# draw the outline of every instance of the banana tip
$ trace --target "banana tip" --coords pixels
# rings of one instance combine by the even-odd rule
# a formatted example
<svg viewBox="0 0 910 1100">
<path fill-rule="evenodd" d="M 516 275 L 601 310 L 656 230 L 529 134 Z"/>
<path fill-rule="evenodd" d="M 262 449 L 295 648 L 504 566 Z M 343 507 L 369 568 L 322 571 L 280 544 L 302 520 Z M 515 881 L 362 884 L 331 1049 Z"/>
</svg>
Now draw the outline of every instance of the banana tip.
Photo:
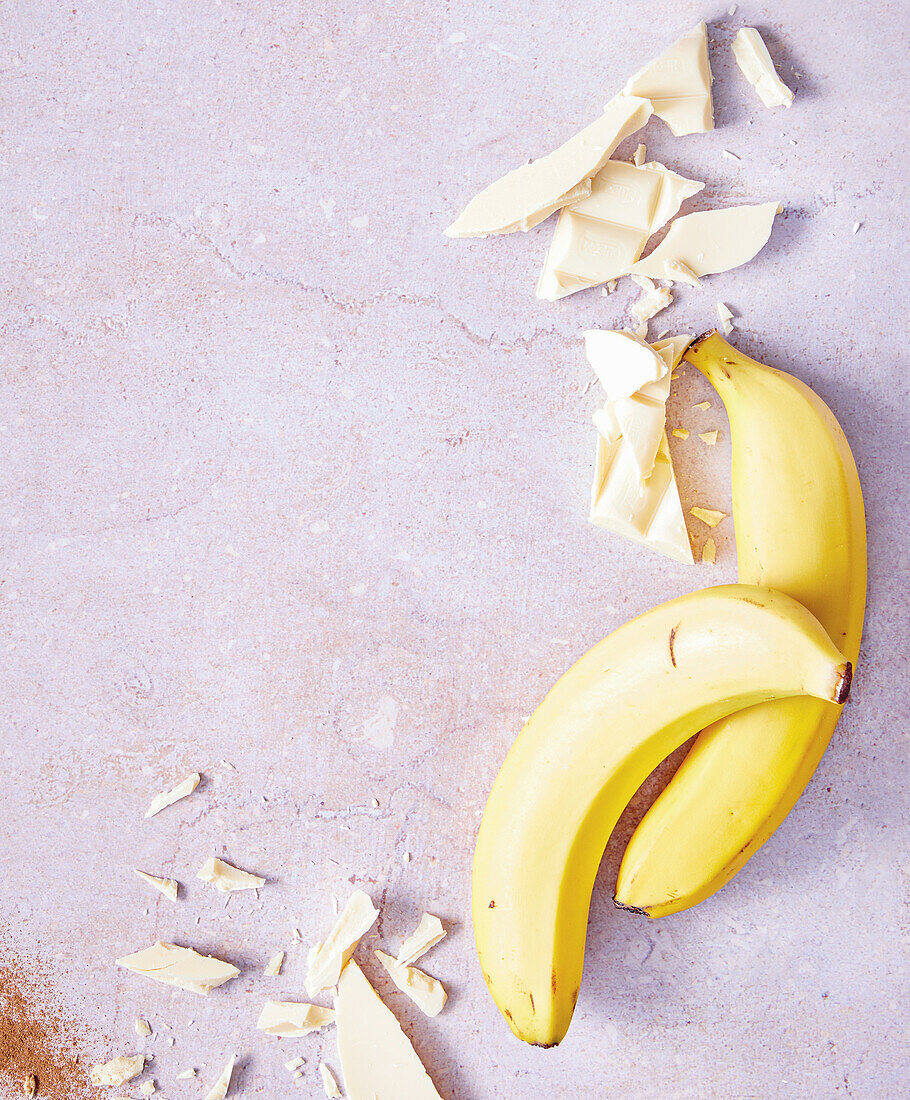
<svg viewBox="0 0 910 1100">
<path fill-rule="evenodd" d="M 840 676 L 835 687 L 834 700 L 837 704 L 842 704 L 846 702 L 849 697 L 852 682 L 853 672 L 853 667 L 851 662 L 847 661 L 842 667 Z"/>
</svg>

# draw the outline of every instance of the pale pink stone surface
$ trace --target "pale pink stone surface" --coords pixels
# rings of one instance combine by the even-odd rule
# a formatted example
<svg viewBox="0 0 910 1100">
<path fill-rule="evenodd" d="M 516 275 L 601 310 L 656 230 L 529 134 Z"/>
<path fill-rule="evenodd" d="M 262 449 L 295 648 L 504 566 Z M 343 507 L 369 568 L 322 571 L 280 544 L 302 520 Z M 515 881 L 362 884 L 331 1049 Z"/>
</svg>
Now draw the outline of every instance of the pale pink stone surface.
<svg viewBox="0 0 910 1100">
<path fill-rule="evenodd" d="M 264 998 L 302 998 L 306 945 L 332 925 L 331 899 L 362 885 L 384 909 L 373 945 L 395 950 L 424 909 L 440 914 L 451 933 L 425 961 L 452 994 L 443 1015 L 428 1022 L 362 957 L 448 1099 L 898 1096 L 905 1057 L 899 1007 L 907 982 L 907 941 L 901 935 L 906 688 L 907 394 L 903 116 L 907 16 L 897 4 L 743 4 L 711 25 L 718 131 L 675 140 L 657 120 L 628 144 L 709 185 L 687 209 L 782 198 L 788 210 L 755 263 L 680 293 L 650 330 L 701 331 L 715 324 L 718 299 L 742 315 L 739 346 L 813 383 L 842 419 L 861 468 L 870 520 L 870 612 L 854 702 L 807 794 L 777 835 L 726 890 L 697 910 L 653 924 L 614 911 L 609 897 L 621 846 L 612 847 L 593 900 L 585 981 L 572 1031 L 557 1051 L 528 1050 L 512 1038 L 483 987 L 468 920 L 470 864 L 477 819 L 501 759 L 524 717 L 573 658 L 623 620 L 660 600 L 735 575 L 731 521 L 717 529 L 718 568 L 684 568 L 585 525 L 596 399 L 578 335 L 583 327 L 620 325 L 637 289 L 584 293 L 553 306 L 532 296 L 553 223 L 497 241 L 449 242 L 441 232 L 479 187 L 585 125 L 634 70 L 710 11 L 686 0 L 642 13 L 635 4 L 303 4 L 199 0 L 31 2 L 7 6 L 0 49 L 0 324 L 2 735 L 2 940 L 53 970 L 72 1014 L 113 1039 L 94 1053 L 146 1050 L 164 1096 L 191 1095 L 175 1074 L 193 1064 L 208 1084 L 237 1050 L 237 1096 L 319 1095 L 318 1060 L 338 1068 L 331 1033 L 280 1044 L 253 1029 Z M 685 501 L 729 509 L 727 429 L 720 404 L 690 367 L 675 387 L 670 424 L 693 429 L 689 441 L 671 440 Z M 112 960 L 161 937 L 233 960 L 243 974 L 205 1000 L 117 971 Z M 735 68 L 727 44 L 742 23 L 762 27 L 781 75 L 798 93 L 791 111 L 766 111 Z M 211 853 L 270 879 L 261 892 L 224 899 L 193 877 Z M 149 798 L 196 769 L 206 778 L 189 799 L 144 822 Z M 176 906 L 143 886 L 133 866 L 183 883 Z M 260 977 L 270 954 L 289 951 L 280 979 Z M 282 1066 L 297 1053 L 308 1059 L 299 1083 Z M 148 1018 L 156 1034 L 136 1043 L 134 1017 Z M 708 450 L 694 434 L 718 426 L 722 442 Z"/>
</svg>

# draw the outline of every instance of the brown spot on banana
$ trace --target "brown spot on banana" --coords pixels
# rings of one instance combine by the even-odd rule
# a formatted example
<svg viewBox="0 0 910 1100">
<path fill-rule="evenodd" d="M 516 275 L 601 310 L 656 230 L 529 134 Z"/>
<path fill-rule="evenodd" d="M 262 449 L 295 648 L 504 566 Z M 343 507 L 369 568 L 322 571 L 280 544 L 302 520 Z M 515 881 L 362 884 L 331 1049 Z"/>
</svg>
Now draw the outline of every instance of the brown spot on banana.
<svg viewBox="0 0 910 1100">
<path fill-rule="evenodd" d="M 675 656 L 674 646 L 677 633 L 681 623 L 679 623 L 671 629 L 669 636 L 669 653 L 671 662 L 674 668 L 677 668 L 677 664 Z"/>
</svg>

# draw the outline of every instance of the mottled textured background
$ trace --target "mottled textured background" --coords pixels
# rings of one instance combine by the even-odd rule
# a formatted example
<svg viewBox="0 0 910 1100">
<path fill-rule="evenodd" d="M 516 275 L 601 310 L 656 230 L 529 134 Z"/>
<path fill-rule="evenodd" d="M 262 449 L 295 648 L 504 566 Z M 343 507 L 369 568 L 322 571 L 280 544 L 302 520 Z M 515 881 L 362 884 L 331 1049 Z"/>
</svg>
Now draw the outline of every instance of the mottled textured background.
<svg viewBox="0 0 910 1100">
<path fill-rule="evenodd" d="M 364 963 L 408 1029 L 446 1099 L 894 1097 L 905 1092 L 907 963 L 907 474 L 905 4 L 740 3 L 735 14 L 699 3 L 293 3 L 258 0 L 17 0 L 0 11 L 0 433 L 0 583 L 3 947 L 51 977 L 92 1058 L 144 1048 L 165 1097 L 204 1095 L 175 1073 L 193 1064 L 207 1086 L 232 1050 L 241 1054 L 238 1095 L 316 1095 L 319 1052 L 337 1068 L 332 1034 L 279 1043 L 252 1030 L 265 996 L 301 997 L 304 949 L 332 923 L 331 901 L 360 884 L 384 905 L 379 934 L 364 945 L 395 948 L 425 907 L 442 916 L 452 934 L 425 962 L 450 988 L 450 1006 L 429 1022 Z M 635 288 L 539 303 L 532 292 L 552 226 L 490 242 L 447 241 L 440 231 L 479 187 L 585 125 L 632 72 L 702 17 L 710 22 L 718 131 L 677 140 L 655 119 L 643 134 L 650 154 L 708 185 L 690 208 L 781 198 L 787 211 L 755 263 L 680 293 L 651 330 L 703 331 L 723 299 L 741 316 L 738 345 L 813 384 L 839 415 L 860 465 L 870 524 L 870 605 L 854 700 L 808 792 L 772 841 L 725 890 L 697 910 L 654 923 L 614 911 L 610 898 L 620 847 L 611 848 L 593 899 L 585 982 L 569 1038 L 552 1052 L 522 1047 L 509 1033 L 484 989 L 469 931 L 469 878 L 474 829 L 497 768 L 521 721 L 572 659 L 628 617 L 678 593 L 736 576 L 730 520 L 718 528 L 718 566 L 681 567 L 585 524 L 597 398 L 578 338 L 583 327 L 621 325 Z M 205 1000 L 118 972 L 112 960 L 161 937 L 219 953 L 243 966 L 243 976 Z M 727 45 L 741 23 L 759 25 L 796 100 L 791 111 L 766 111 L 735 69 Z M 728 447 L 704 445 L 672 440 L 685 503 L 729 508 Z M 270 877 L 260 895 L 217 896 L 193 875 L 211 853 Z M 670 424 L 726 431 L 721 408 L 690 410 L 710 392 L 690 368 L 675 386 Z M 144 822 L 149 797 L 196 768 L 206 779 L 191 800 Z M 177 906 L 147 890 L 130 868 L 174 876 L 186 885 Z M 290 951 L 284 977 L 266 981 L 260 967 L 279 946 Z M 143 1043 L 131 1033 L 134 1016 L 148 1017 L 157 1035 Z M 297 1052 L 308 1061 L 296 1083 L 281 1064 Z"/>
</svg>

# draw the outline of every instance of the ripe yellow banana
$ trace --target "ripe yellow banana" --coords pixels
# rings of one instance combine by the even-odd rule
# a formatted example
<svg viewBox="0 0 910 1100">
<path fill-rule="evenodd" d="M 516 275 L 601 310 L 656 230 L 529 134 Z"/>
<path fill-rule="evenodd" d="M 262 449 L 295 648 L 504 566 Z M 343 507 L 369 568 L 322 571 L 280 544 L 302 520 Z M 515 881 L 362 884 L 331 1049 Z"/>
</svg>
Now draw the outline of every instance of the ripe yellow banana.
<svg viewBox="0 0 910 1100">
<path fill-rule="evenodd" d="M 703 726 L 729 713 L 772 698 L 804 694 L 843 702 L 849 689 L 851 668 L 810 612 L 784 594 L 749 585 L 729 585 L 695 592 L 664 604 L 621 627 L 581 658 L 554 686 L 517 737 L 493 787 L 480 826 L 474 862 L 472 911 L 476 943 L 484 976 L 498 1006 L 518 1038 L 548 1047 L 562 1040 L 572 1016 L 581 978 L 589 903 L 598 866 L 613 826 L 636 789 L 659 762 Z"/>
<path fill-rule="evenodd" d="M 733 506 L 740 581 L 765 585 L 788 593 L 812 611 L 851 663 L 857 660 L 864 614 L 866 587 L 866 539 L 863 500 L 854 460 L 839 424 L 822 400 L 799 380 L 747 358 L 714 333 L 693 344 L 686 356 L 712 383 L 724 401 L 729 417 L 732 441 Z M 617 904 L 658 917 L 684 910 L 707 898 L 730 880 L 777 828 L 795 804 L 821 759 L 840 715 L 841 707 L 805 697 L 771 702 L 722 719 L 701 733 L 679 770 L 640 823 L 623 857 L 615 894 Z"/>
</svg>

